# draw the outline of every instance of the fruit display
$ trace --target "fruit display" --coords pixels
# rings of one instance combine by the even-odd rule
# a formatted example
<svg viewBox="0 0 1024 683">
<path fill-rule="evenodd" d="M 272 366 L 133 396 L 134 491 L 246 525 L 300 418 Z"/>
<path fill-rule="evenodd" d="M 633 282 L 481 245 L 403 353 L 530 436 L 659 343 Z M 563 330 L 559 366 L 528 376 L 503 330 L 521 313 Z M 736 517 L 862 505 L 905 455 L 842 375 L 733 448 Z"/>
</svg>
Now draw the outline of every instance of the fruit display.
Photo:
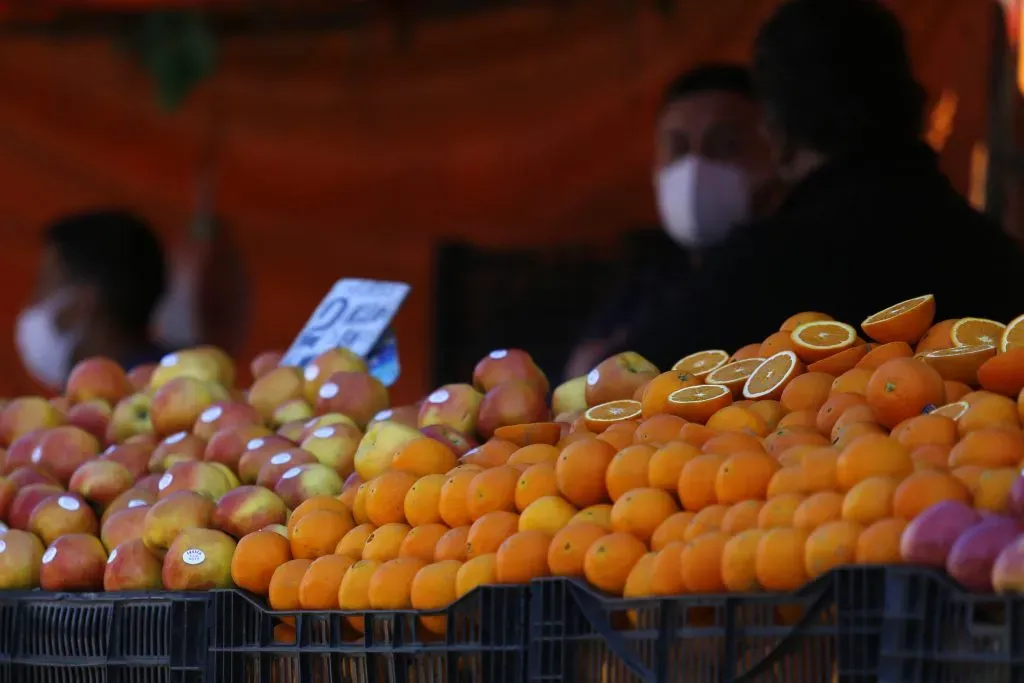
<svg viewBox="0 0 1024 683">
<path fill-rule="evenodd" d="M 22 397 L 7 402 L 0 417 L 0 589 L 194 591 L 236 587 L 264 598 L 273 610 L 440 610 L 483 584 L 522 584 L 547 576 L 575 578 L 610 596 L 631 597 L 793 590 L 841 565 L 910 563 L 938 567 L 972 591 L 1024 592 L 1024 315 L 1008 323 L 972 318 L 935 322 L 936 302 L 928 295 L 886 309 L 854 327 L 818 312 L 797 313 L 762 341 L 737 349 L 690 352 L 664 373 L 633 351 L 620 353 L 553 389 L 526 351 L 495 350 L 478 363 L 469 381 L 441 386 L 415 405 L 391 406 L 387 389 L 370 374 L 361 358 L 343 349 L 327 350 L 303 369 L 279 366 L 277 354 L 264 354 L 253 363 L 254 384 L 236 390 L 234 363 L 215 347 L 184 350 L 129 375 L 106 358 L 85 359 L 74 368 L 61 398 Z M 445 617 L 423 617 L 424 629 L 442 635 Z M 361 617 L 346 617 L 354 638 L 361 637 Z"/>
</svg>

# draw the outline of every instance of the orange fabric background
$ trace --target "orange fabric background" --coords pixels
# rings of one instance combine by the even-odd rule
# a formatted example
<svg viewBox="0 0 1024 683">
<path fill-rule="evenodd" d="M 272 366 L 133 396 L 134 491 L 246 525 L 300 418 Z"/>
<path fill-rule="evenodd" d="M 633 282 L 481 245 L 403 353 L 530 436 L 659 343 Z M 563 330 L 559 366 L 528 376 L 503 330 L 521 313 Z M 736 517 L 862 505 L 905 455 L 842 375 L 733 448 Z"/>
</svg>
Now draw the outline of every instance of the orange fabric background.
<svg viewBox="0 0 1024 683">
<path fill-rule="evenodd" d="M 650 128 L 661 87 L 680 69 L 706 59 L 745 59 L 758 25 L 775 4 L 773 0 L 685 0 L 668 20 L 652 11 L 626 12 L 620 2 L 593 1 L 558 10 L 552 3 L 418 25 L 412 47 L 400 49 L 386 25 L 348 33 L 237 38 L 224 44 L 219 71 L 175 114 L 160 112 L 149 80 L 106 40 L 5 39 L 0 46 L 0 183 L 3 211 L 1 264 L 6 284 L 0 315 L 7 331 L 29 290 L 41 224 L 64 211 L 96 204 L 117 203 L 135 206 L 157 221 L 169 240 L 184 231 L 194 200 L 194 180 L 214 119 L 222 122 L 219 210 L 241 243 L 255 280 L 255 320 L 247 354 L 286 346 L 329 285 L 342 275 L 402 279 L 414 289 L 397 323 L 404 372 L 395 399 L 411 401 L 427 390 L 432 248 L 441 237 L 459 237 L 490 245 L 541 245 L 564 241 L 603 240 L 655 217 L 649 186 Z M 945 150 L 945 163 L 959 186 L 966 189 L 969 148 L 984 133 L 988 8 L 975 0 L 931 2 L 894 1 L 908 25 L 917 68 L 935 98 L 943 88 L 954 88 L 961 96 L 955 131 Z M 8 394 L 30 388 L 15 356 L 10 332 L 0 335 L 0 392 Z"/>
</svg>

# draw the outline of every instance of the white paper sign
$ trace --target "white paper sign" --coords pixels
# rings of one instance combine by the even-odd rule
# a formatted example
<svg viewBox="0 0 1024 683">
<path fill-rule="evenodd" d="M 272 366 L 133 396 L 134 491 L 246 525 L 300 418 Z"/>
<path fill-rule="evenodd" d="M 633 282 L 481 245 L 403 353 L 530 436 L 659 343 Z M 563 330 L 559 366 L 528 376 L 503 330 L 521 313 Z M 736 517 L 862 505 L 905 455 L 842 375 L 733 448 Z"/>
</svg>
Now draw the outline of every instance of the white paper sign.
<svg viewBox="0 0 1024 683">
<path fill-rule="evenodd" d="M 332 348 L 344 347 L 365 358 L 374 348 L 396 314 L 410 290 L 410 286 L 405 283 L 358 279 L 342 279 L 337 282 L 321 302 L 281 361 L 281 365 L 302 367 L 321 353 Z"/>
</svg>

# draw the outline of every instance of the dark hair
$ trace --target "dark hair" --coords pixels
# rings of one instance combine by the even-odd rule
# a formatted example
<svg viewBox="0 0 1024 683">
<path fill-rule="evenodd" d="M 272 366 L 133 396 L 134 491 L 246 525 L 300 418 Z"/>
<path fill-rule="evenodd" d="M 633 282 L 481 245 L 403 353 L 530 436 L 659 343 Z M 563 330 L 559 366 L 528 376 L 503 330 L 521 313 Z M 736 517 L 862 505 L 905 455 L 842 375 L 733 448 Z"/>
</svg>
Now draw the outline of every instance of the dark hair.
<svg viewBox="0 0 1024 683">
<path fill-rule="evenodd" d="M 742 66 L 731 64 L 713 63 L 696 67 L 676 77 L 668 86 L 663 97 L 663 107 L 693 95 L 711 92 L 724 92 L 737 94 L 752 99 L 756 96 L 749 70 Z"/>
<path fill-rule="evenodd" d="M 791 0 L 780 7 L 760 30 L 756 41 L 753 71 L 755 85 L 773 123 L 797 143 L 827 155 L 840 156 L 861 150 L 885 148 L 918 140 L 922 134 L 925 93 L 913 75 L 902 29 L 896 16 L 877 0 Z"/>
<path fill-rule="evenodd" d="M 101 305 L 115 323 L 129 331 L 144 331 L 148 326 L 154 310 L 164 291 L 166 276 L 164 253 L 158 238 L 144 221 L 130 212 L 117 210 L 98 210 L 67 216 L 50 225 L 45 234 L 46 241 L 55 251 L 60 263 L 71 279 L 92 284 L 97 288 Z"/>
</svg>

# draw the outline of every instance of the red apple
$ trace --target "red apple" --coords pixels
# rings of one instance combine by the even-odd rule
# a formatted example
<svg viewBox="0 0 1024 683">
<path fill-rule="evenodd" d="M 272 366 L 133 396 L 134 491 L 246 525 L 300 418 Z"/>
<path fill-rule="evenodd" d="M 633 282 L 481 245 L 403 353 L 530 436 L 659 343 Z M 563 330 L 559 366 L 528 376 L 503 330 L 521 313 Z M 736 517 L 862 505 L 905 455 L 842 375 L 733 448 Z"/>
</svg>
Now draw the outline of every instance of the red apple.
<svg viewBox="0 0 1024 683">
<path fill-rule="evenodd" d="M 272 524 L 286 524 L 288 511 L 283 501 L 271 491 L 259 486 L 242 486 L 227 493 L 218 501 L 212 516 L 212 525 L 238 539 Z"/>
<path fill-rule="evenodd" d="M 0 416 L 0 445 L 6 446 L 12 443 L 19 437 L 32 431 L 54 427 L 65 423 L 65 418 L 62 413 L 45 399 L 38 397 L 21 397 L 8 402 Z"/>
<path fill-rule="evenodd" d="M 271 457 L 279 452 L 294 447 L 292 442 L 282 437 L 273 435 L 264 437 L 257 437 L 249 441 L 246 445 L 246 449 L 241 456 L 238 463 L 238 474 L 240 481 L 244 484 L 254 484 L 262 467 Z"/>
<path fill-rule="evenodd" d="M 71 407 L 67 414 L 68 422 L 72 425 L 84 430 L 92 435 L 98 440 L 105 441 L 108 431 L 113 412 L 111 406 L 104 401 L 97 399 L 77 404 Z"/>
<path fill-rule="evenodd" d="M 100 400 L 111 406 L 132 393 L 134 389 L 128 377 L 119 364 L 107 358 L 93 357 L 81 361 L 75 365 L 68 378 L 65 390 L 65 394 L 72 404 Z"/>
<path fill-rule="evenodd" d="M 17 590 L 29 590 L 37 588 L 39 584 L 39 569 L 44 552 L 44 547 L 35 535 L 25 531 L 13 529 L 0 533 L 0 591 Z"/>
<path fill-rule="evenodd" d="M 99 457 L 99 461 L 105 461 L 116 462 L 125 468 L 131 473 L 133 481 L 148 473 L 148 465 L 153 449 L 138 443 L 125 443 L 107 448 Z"/>
<path fill-rule="evenodd" d="M 237 424 L 224 427 L 214 433 L 207 444 L 203 458 L 206 462 L 219 462 L 234 471 L 238 470 L 240 458 L 247 449 L 247 444 L 254 439 L 272 435 L 271 431 L 265 426 L 258 424 Z"/>
<path fill-rule="evenodd" d="M 638 389 L 659 374 L 658 368 L 635 352 L 622 352 L 603 361 L 587 374 L 586 400 L 589 407 L 616 400 L 631 399 Z"/>
<path fill-rule="evenodd" d="M 303 371 L 303 376 L 305 381 L 304 392 L 306 401 L 311 404 L 315 404 L 319 395 L 319 390 L 323 383 L 333 374 L 337 372 L 368 372 L 368 368 L 364 360 L 356 354 L 345 348 L 335 348 L 323 352 L 307 364 Z"/>
<path fill-rule="evenodd" d="M 547 420 L 550 416 L 545 397 L 535 385 L 520 381 L 509 381 L 494 386 L 486 393 L 480 406 L 477 429 L 483 439 L 490 439 L 497 428 L 504 426 L 542 422 Z"/>
<path fill-rule="evenodd" d="M 100 534 L 101 541 L 109 551 L 126 542 L 135 539 L 141 540 L 144 536 L 145 516 L 150 506 L 142 506 L 124 509 L 111 515 L 102 526 Z"/>
<path fill-rule="evenodd" d="M 263 420 L 269 422 L 278 408 L 291 401 L 304 398 L 304 385 L 302 375 L 298 368 L 290 367 L 279 367 L 271 370 L 257 379 L 248 392 L 247 401 L 261 416 Z"/>
<path fill-rule="evenodd" d="M 272 490 L 280 478 L 285 472 L 299 465 L 318 462 L 317 458 L 312 454 L 300 448 L 291 448 L 279 452 L 270 457 L 261 468 L 257 476 L 256 484 Z"/>
<path fill-rule="evenodd" d="M 467 384 L 448 384 L 430 394 L 421 406 L 419 414 L 419 428 L 437 425 L 444 425 L 467 435 L 475 434 L 479 407 L 483 397 L 474 388 Z"/>
<path fill-rule="evenodd" d="M 192 430 L 195 435 L 205 440 L 209 440 L 219 430 L 228 426 L 251 424 L 258 425 L 262 424 L 262 419 L 253 407 L 245 403 L 239 403 L 227 401 L 222 401 L 214 404 L 201 413 L 194 425 Z"/>
<path fill-rule="evenodd" d="M 160 436 L 167 436 L 177 432 L 190 430 L 196 421 L 205 410 L 216 402 L 228 399 L 227 393 L 220 385 L 186 376 L 182 376 L 168 381 L 155 392 L 150 407 L 150 419 L 154 433 Z"/>
<path fill-rule="evenodd" d="M 64 534 L 80 533 L 96 535 L 99 533 L 99 525 L 95 514 L 83 497 L 73 493 L 59 493 L 42 500 L 33 510 L 29 519 L 29 530 L 36 534 L 47 546 Z"/>
<path fill-rule="evenodd" d="M 207 445 L 204 440 L 185 431 L 181 431 L 166 437 L 152 452 L 148 466 L 150 473 L 156 473 L 165 471 L 175 464 L 181 462 L 202 460 Z"/>
<path fill-rule="evenodd" d="M 40 585 L 43 590 L 57 592 L 97 592 L 103 590 L 103 578 L 107 557 L 106 551 L 99 539 L 92 535 L 79 533 L 73 533 L 56 538 L 42 555 L 40 571 Z"/>
<path fill-rule="evenodd" d="M 139 508 L 146 508 L 152 506 L 157 500 L 157 494 L 137 486 L 128 490 L 123 493 L 109 505 L 105 509 L 100 520 L 101 528 L 115 514 L 123 510 Z"/>
<path fill-rule="evenodd" d="M 473 374 L 473 384 L 480 391 L 485 393 L 502 383 L 512 381 L 521 381 L 533 385 L 542 395 L 546 395 L 550 386 L 545 375 L 535 363 L 528 353 L 519 349 L 500 349 L 491 352 L 476 364 Z"/>
<path fill-rule="evenodd" d="M 152 426 L 150 418 L 151 397 L 146 393 L 136 393 L 125 398 L 116 404 L 107 427 L 106 442 L 112 444 L 124 442 L 137 435 L 152 433 Z"/>
<path fill-rule="evenodd" d="M 365 372 L 335 372 L 320 387 L 316 404 L 316 412 L 321 414 L 334 412 L 343 414 L 353 419 L 360 428 L 364 428 L 377 413 L 389 407 L 390 401 L 387 389 L 379 380 Z"/>
<path fill-rule="evenodd" d="M 283 353 L 278 351 L 264 351 L 256 356 L 250 364 L 250 370 L 253 377 L 257 380 L 261 378 L 278 367 L 283 356 Z"/>
<path fill-rule="evenodd" d="M 274 491 L 285 503 L 290 509 L 294 509 L 304 501 L 317 496 L 336 496 L 342 492 L 343 482 L 339 475 L 332 469 L 318 463 L 309 463 L 296 466 L 284 472 L 275 486 Z"/>
<path fill-rule="evenodd" d="M 82 464 L 98 456 L 100 444 L 95 437 L 83 430 L 73 426 L 60 426 L 52 429 L 42 436 L 32 454 L 31 461 L 53 475 L 61 484 L 66 486 L 75 470 Z"/>
<path fill-rule="evenodd" d="M 206 528 L 210 526 L 215 503 L 207 496 L 191 491 L 178 491 L 161 500 L 148 509 L 144 522 L 144 538 L 147 548 L 161 557 L 177 535 L 183 530 L 191 528 Z"/>
<path fill-rule="evenodd" d="M 69 490 L 80 495 L 85 499 L 101 508 L 106 507 L 125 491 L 131 488 L 134 482 L 135 478 L 129 470 L 117 462 L 110 460 L 97 459 L 82 464 L 72 476 L 69 485 Z"/>
<path fill-rule="evenodd" d="M 184 490 L 197 492 L 207 496 L 216 501 L 231 489 L 231 483 L 215 465 L 202 461 L 187 461 L 174 464 L 162 475 L 158 484 L 158 499 L 164 499 L 176 492 Z"/>
<path fill-rule="evenodd" d="M 162 562 L 146 548 L 144 542 L 140 539 L 136 538 L 117 545 L 111 552 L 106 564 L 103 579 L 103 587 L 106 592 L 129 591 L 158 591 L 163 589 L 162 576 Z"/>
<path fill-rule="evenodd" d="M 49 429 L 37 429 L 24 434 L 11 443 L 8 449 L 4 464 L 3 474 L 8 474 L 14 471 L 20 467 L 29 466 L 33 466 L 32 455 L 39 441 Z"/>
</svg>

